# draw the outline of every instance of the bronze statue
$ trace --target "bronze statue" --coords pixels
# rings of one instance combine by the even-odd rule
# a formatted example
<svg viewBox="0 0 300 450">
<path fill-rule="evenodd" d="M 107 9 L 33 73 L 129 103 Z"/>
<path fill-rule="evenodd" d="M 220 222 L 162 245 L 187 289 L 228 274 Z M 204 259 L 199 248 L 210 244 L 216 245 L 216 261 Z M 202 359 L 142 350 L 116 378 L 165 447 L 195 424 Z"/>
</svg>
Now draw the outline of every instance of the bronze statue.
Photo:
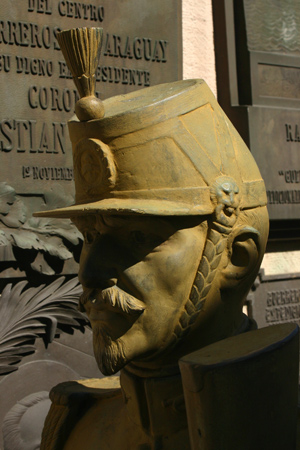
<svg viewBox="0 0 300 450">
<path fill-rule="evenodd" d="M 38 213 L 42 216 L 71 218 L 84 236 L 79 275 L 84 291 L 79 306 L 88 314 L 93 330 L 95 356 L 101 371 L 110 376 L 121 370 L 121 389 L 101 389 L 103 381 L 97 380 L 59 385 L 52 393 L 53 404 L 45 426 L 42 449 L 134 449 L 161 448 L 175 450 L 189 448 L 187 425 L 178 360 L 184 355 L 217 341 L 255 328 L 255 324 L 242 313 L 244 300 L 258 272 L 268 236 L 268 218 L 264 183 L 251 154 L 203 80 L 187 80 L 153 87 L 105 100 L 101 106 L 89 107 L 92 89 L 80 92 L 83 99 L 76 111 L 81 120 L 73 119 L 68 124 L 73 147 L 76 194 L 76 204 L 66 208 Z M 64 37 L 68 51 L 79 40 L 93 40 L 92 31 L 72 30 L 72 38 Z M 82 84 L 87 84 L 83 76 L 76 74 Z"/>
</svg>

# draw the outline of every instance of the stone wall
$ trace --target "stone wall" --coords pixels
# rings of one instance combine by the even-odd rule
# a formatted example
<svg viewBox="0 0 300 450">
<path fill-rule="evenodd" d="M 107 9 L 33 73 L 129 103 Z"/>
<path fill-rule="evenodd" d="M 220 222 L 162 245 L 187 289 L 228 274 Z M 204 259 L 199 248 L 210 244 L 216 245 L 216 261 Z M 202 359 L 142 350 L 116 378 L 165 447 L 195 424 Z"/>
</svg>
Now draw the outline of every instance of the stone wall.
<svg viewBox="0 0 300 450">
<path fill-rule="evenodd" d="M 183 49 L 183 79 L 196 78 L 203 78 L 216 95 L 216 83 L 215 60 L 213 36 L 213 28 L 212 7 L 211 0 L 182 0 Z"/>
</svg>

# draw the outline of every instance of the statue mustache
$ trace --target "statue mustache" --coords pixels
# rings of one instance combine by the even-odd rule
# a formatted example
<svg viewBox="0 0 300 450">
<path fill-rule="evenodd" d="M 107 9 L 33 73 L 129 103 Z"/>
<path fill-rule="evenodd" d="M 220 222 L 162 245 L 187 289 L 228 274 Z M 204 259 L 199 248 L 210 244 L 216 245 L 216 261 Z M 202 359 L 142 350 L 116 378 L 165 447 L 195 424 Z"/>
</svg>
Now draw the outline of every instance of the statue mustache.
<svg viewBox="0 0 300 450">
<path fill-rule="evenodd" d="M 106 305 L 110 306 L 116 310 L 116 311 L 131 315 L 140 315 L 145 309 L 145 305 L 140 301 L 134 297 L 124 291 L 115 285 L 115 286 L 110 287 L 102 290 L 98 289 L 86 289 L 80 297 L 79 304 L 79 309 L 82 311 L 86 311 L 85 304 L 90 301 L 93 305 L 101 307 L 102 305 Z"/>
</svg>

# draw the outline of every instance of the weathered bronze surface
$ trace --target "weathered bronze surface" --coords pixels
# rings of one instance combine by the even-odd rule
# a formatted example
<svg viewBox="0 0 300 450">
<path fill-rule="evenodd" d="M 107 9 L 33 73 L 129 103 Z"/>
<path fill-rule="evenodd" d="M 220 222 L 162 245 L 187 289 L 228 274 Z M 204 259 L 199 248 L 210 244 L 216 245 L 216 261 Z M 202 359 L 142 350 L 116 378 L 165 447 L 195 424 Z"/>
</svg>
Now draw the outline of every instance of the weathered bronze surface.
<svg viewBox="0 0 300 450">
<path fill-rule="evenodd" d="M 178 359 L 188 353 L 229 336 L 251 330 L 256 325 L 242 313 L 244 299 L 257 274 L 265 248 L 268 232 L 265 187 L 255 161 L 203 80 L 187 80 L 156 86 L 103 100 L 105 116 L 96 108 L 99 119 L 87 120 L 87 114 L 95 115 L 93 97 L 81 92 L 85 104 L 83 117 L 81 107 L 77 109 L 79 119 L 70 120 L 69 128 L 73 151 L 76 196 L 74 205 L 37 213 L 38 217 L 71 218 L 85 238 L 80 260 L 79 278 L 84 288 L 79 307 L 86 312 L 91 322 L 95 357 L 102 374 L 111 375 L 121 369 L 121 390 L 97 380 L 61 384 L 52 390 L 51 397 L 53 403 L 43 431 L 42 450 L 115 448 L 122 449 L 140 448 L 189 449 L 187 422 Z M 62 33 L 65 50 L 76 60 L 80 51 L 79 67 L 91 55 L 83 43 L 88 39 L 84 31 Z M 90 39 L 91 48 L 95 48 L 97 36 Z M 93 75 L 89 72 L 85 84 L 89 84 Z"/>
<path fill-rule="evenodd" d="M 266 183 L 270 218 L 275 220 L 300 219 L 298 181 L 297 174 L 300 169 L 299 149 L 300 145 L 300 101 L 299 92 L 300 70 L 299 35 L 300 21 L 299 1 L 280 2 L 273 0 L 215 1 L 214 6 L 215 37 L 218 86 L 218 100 L 244 138 L 256 160 Z"/>
<path fill-rule="evenodd" d="M 180 362 L 180 366 L 183 380 L 192 450 L 213 450 L 217 449 L 228 450 L 236 449 L 245 450 L 268 448 L 276 450 L 296 450 L 298 379 L 299 334 L 297 324 L 286 324 L 273 327 L 268 327 L 225 339 L 184 357 Z"/>
<path fill-rule="evenodd" d="M 72 117 L 76 100 L 78 96 L 65 62 L 62 57 L 56 37 L 59 30 L 75 27 L 105 27 L 101 64 L 96 70 L 97 94 L 104 98 L 164 82 L 180 79 L 182 71 L 181 28 L 181 0 L 158 1 L 134 0 L 125 1 L 109 0 L 87 2 L 63 0 L 2 0 L 1 5 L 0 38 L 0 79 L 1 95 L 0 132 L 0 151 L 1 155 L 0 180 L 6 182 L 19 194 L 26 195 L 22 200 L 29 212 L 42 208 L 44 203 L 57 207 L 70 202 L 74 193 L 73 185 L 72 152 L 68 137 L 67 120 Z M 13 257 L 6 253 L 1 255 L 2 261 Z M 46 198 L 41 196 L 46 193 Z"/>
</svg>

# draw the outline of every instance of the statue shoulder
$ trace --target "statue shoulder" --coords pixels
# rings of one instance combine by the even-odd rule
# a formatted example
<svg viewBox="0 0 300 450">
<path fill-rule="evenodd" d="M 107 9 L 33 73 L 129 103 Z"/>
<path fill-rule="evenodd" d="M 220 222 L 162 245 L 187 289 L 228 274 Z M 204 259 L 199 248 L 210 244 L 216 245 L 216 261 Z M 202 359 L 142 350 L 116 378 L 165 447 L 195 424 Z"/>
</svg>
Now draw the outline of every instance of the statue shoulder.
<svg viewBox="0 0 300 450">
<path fill-rule="evenodd" d="M 109 378 L 78 380 L 60 383 L 51 390 L 50 397 L 52 404 L 45 421 L 42 437 L 41 450 L 62 450 L 71 432 L 77 423 L 95 403 L 103 402 L 114 397 L 121 397 L 121 393 L 119 377 L 107 377 Z"/>
</svg>

